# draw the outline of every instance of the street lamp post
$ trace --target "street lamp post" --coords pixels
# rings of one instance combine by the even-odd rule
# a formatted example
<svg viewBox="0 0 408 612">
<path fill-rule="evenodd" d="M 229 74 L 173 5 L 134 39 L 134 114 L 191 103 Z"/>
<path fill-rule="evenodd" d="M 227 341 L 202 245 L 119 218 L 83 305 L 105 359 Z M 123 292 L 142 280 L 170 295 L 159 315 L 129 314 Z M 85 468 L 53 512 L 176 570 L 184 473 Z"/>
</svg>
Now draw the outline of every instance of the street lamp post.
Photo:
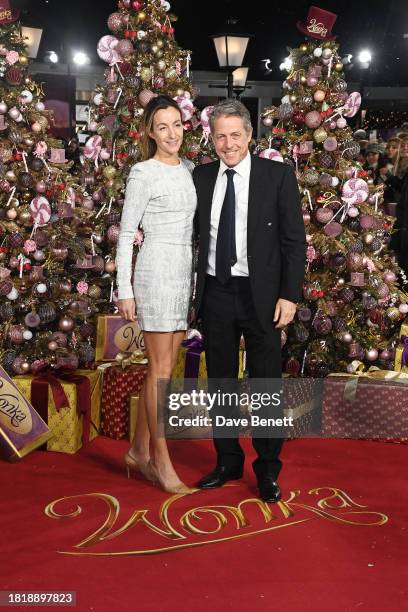
<svg viewBox="0 0 408 612">
<path fill-rule="evenodd" d="M 227 72 L 227 88 L 228 98 L 232 98 L 234 90 L 234 79 L 233 74 L 236 69 L 241 67 L 244 57 L 250 36 L 242 34 L 220 34 L 211 36 L 213 40 L 220 68 Z"/>
</svg>

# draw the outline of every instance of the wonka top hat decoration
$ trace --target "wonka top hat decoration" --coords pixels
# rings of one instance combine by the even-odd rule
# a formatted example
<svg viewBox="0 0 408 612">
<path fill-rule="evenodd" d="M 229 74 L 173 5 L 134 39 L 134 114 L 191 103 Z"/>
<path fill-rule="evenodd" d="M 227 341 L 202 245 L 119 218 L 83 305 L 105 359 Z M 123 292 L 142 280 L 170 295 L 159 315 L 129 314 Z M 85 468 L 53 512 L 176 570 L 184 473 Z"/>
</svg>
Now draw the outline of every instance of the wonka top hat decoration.
<svg viewBox="0 0 408 612">
<path fill-rule="evenodd" d="M 309 37 L 320 40 L 325 41 L 333 40 L 335 37 L 331 31 L 338 15 L 315 6 L 310 6 L 307 18 L 306 23 L 299 21 L 296 23 L 298 29 L 304 34 Z"/>
</svg>

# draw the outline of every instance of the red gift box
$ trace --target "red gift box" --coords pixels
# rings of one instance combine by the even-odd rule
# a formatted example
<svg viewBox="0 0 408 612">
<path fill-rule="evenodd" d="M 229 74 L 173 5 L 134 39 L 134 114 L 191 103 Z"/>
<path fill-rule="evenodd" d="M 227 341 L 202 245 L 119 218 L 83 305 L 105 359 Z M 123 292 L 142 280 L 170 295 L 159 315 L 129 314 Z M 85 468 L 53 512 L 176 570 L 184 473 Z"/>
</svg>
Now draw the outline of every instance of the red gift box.
<svg viewBox="0 0 408 612">
<path fill-rule="evenodd" d="M 147 366 L 143 365 L 130 365 L 125 368 L 118 366 L 112 366 L 104 369 L 102 390 L 101 411 L 101 430 L 102 434 L 114 439 L 128 439 L 128 428 L 129 412 L 128 408 L 130 396 L 139 392 L 144 382 L 147 372 Z"/>
<path fill-rule="evenodd" d="M 393 440 L 403 442 L 408 440 L 408 390 L 407 379 L 398 381 L 361 376 L 330 376 L 325 379 L 322 412 L 322 437 L 365 439 L 375 439 L 379 441 L 389 441 Z"/>
</svg>

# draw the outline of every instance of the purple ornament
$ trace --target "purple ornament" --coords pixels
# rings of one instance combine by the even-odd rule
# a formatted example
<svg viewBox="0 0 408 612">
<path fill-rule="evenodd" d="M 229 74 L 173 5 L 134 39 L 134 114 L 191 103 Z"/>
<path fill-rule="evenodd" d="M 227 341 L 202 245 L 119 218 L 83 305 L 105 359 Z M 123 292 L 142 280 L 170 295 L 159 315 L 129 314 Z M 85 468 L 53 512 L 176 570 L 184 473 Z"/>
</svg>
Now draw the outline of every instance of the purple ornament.
<svg viewBox="0 0 408 612">
<path fill-rule="evenodd" d="M 337 149 L 337 139 L 334 137 L 328 137 L 328 139 L 327 137 L 323 143 L 323 146 L 326 151 L 330 151 L 331 152 Z"/>
<path fill-rule="evenodd" d="M 342 233 L 343 229 L 341 224 L 336 222 L 331 222 L 323 228 L 326 235 L 332 238 L 334 238 L 338 236 Z"/>
</svg>

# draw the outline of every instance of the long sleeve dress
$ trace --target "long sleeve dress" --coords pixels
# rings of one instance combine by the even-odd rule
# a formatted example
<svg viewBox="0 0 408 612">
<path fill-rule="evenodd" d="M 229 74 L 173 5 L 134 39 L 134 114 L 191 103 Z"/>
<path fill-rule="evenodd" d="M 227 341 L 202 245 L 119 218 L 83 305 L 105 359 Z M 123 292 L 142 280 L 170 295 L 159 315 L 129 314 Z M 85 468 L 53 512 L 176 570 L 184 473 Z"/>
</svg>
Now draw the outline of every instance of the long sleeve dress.
<svg viewBox="0 0 408 612">
<path fill-rule="evenodd" d="M 187 322 L 192 286 L 192 246 L 193 222 L 197 201 L 195 189 L 191 174 L 194 165 L 187 160 L 182 160 L 178 166 L 172 166 L 151 158 L 132 167 L 128 178 L 116 257 L 118 293 L 118 299 L 135 298 L 139 323 L 142 330 L 162 332 L 185 330 L 188 326 Z M 132 261 L 133 245 L 136 232 L 139 227 L 143 228 L 144 240 L 137 256 L 132 285 Z"/>
</svg>

